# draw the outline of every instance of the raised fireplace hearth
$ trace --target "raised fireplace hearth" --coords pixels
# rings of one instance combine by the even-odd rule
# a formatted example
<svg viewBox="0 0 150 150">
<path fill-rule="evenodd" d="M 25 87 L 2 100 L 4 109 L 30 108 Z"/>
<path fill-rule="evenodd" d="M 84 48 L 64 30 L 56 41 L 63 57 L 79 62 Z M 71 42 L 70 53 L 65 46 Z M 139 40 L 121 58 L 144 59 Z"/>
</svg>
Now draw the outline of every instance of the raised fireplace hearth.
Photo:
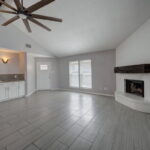
<svg viewBox="0 0 150 150">
<path fill-rule="evenodd" d="M 142 97 L 144 97 L 144 81 L 140 80 L 133 80 L 125 79 L 125 92 L 128 93 L 136 95 Z"/>
<path fill-rule="evenodd" d="M 144 73 L 145 74 L 141 73 L 134 74 L 136 73 L 131 74 L 125 73 L 118 73 L 120 74 L 116 74 L 116 85 L 115 100 L 120 103 L 129 107 L 135 110 L 143 112 L 150 113 L 150 78 L 150 74 Z"/>
</svg>

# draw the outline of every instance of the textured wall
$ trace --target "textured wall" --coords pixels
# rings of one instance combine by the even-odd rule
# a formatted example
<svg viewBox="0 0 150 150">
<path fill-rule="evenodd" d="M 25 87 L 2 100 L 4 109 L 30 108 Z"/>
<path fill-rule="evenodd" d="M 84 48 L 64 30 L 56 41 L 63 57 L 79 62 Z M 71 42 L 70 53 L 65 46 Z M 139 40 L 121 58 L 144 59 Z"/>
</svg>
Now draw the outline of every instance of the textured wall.
<svg viewBox="0 0 150 150">
<path fill-rule="evenodd" d="M 35 72 L 35 57 L 33 55 L 29 54 L 27 54 L 27 66 L 26 66 L 27 68 L 27 72 L 26 77 L 27 81 L 26 85 L 27 83 L 26 90 L 27 95 L 29 95 L 33 93 L 33 91 L 34 93 L 36 89 L 36 85 Z"/>
<path fill-rule="evenodd" d="M 24 53 L 14 53 L 4 52 L 0 51 L 0 74 L 17 74 L 24 73 L 25 71 L 25 58 Z M 5 57 L 9 58 L 9 60 L 7 64 L 5 64 L 1 61 L 1 57 L 2 58 Z"/>
<path fill-rule="evenodd" d="M 116 49 L 116 64 L 117 66 L 130 65 L 139 64 L 150 63 L 150 19 L 144 24 L 134 33 L 126 40 Z"/>
<path fill-rule="evenodd" d="M 92 61 L 92 76 L 93 88 L 90 90 L 84 90 L 87 91 L 96 93 L 113 94 L 114 94 L 115 88 L 115 84 L 116 80 L 115 79 L 115 75 L 113 71 L 115 64 L 115 50 L 107 50 L 109 51 L 98 52 L 85 54 L 74 56 L 73 56 L 62 58 L 59 59 L 59 78 L 60 88 L 65 89 L 69 89 L 69 61 L 81 60 L 84 59 L 91 59 Z"/>
</svg>

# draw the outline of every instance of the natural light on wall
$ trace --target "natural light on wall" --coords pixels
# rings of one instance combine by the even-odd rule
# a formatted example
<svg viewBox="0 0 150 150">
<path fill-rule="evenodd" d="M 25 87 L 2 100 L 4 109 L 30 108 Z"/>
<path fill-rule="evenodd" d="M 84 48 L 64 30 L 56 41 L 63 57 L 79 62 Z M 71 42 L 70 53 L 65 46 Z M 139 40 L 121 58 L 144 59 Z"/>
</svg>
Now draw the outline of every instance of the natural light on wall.
<svg viewBox="0 0 150 150">
<path fill-rule="evenodd" d="M 91 60 L 83 60 L 81 61 L 74 61 L 69 63 L 69 67 L 70 83 L 70 87 L 83 88 L 92 88 L 92 73 L 91 64 Z"/>
<path fill-rule="evenodd" d="M 48 69 L 48 65 L 40 65 L 40 70 L 43 71 L 47 71 Z"/>
<path fill-rule="evenodd" d="M 79 67 L 78 63 L 79 65 L 78 61 L 73 61 L 75 62 L 70 62 L 69 64 L 69 68 L 70 82 L 70 87 L 79 87 Z"/>
<path fill-rule="evenodd" d="M 92 88 L 92 77 L 91 64 L 91 60 L 82 60 L 84 61 L 80 61 L 80 87 L 83 88 Z"/>
</svg>

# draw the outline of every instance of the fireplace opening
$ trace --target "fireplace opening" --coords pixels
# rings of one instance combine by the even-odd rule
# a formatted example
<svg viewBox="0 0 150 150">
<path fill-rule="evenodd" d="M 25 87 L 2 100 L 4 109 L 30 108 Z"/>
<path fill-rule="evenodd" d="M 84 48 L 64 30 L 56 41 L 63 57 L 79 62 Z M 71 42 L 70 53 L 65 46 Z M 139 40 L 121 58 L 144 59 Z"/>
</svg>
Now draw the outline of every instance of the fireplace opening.
<svg viewBox="0 0 150 150">
<path fill-rule="evenodd" d="M 144 97 L 144 81 L 138 80 L 127 80 L 126 78 L 125 83 L 126 94 L 127 93 L 128 93 L 143 97 Z"/>
</svg>

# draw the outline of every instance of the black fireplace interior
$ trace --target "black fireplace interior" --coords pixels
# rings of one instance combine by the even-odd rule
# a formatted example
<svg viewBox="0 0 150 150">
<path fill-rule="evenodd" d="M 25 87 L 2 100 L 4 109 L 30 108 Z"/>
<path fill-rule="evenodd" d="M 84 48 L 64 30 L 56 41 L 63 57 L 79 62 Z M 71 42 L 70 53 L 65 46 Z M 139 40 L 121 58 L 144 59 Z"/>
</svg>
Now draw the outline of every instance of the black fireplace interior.
<svg viewBox="0 0 150 150">
<path fill-rule="evenodd" d="M 134 94 L 138 96 L 144 97 L 144 81 L 138 80 L 127 80 L 126 78 L 125 83 L 126 94 L 127 93 Z"/>
</svg>

